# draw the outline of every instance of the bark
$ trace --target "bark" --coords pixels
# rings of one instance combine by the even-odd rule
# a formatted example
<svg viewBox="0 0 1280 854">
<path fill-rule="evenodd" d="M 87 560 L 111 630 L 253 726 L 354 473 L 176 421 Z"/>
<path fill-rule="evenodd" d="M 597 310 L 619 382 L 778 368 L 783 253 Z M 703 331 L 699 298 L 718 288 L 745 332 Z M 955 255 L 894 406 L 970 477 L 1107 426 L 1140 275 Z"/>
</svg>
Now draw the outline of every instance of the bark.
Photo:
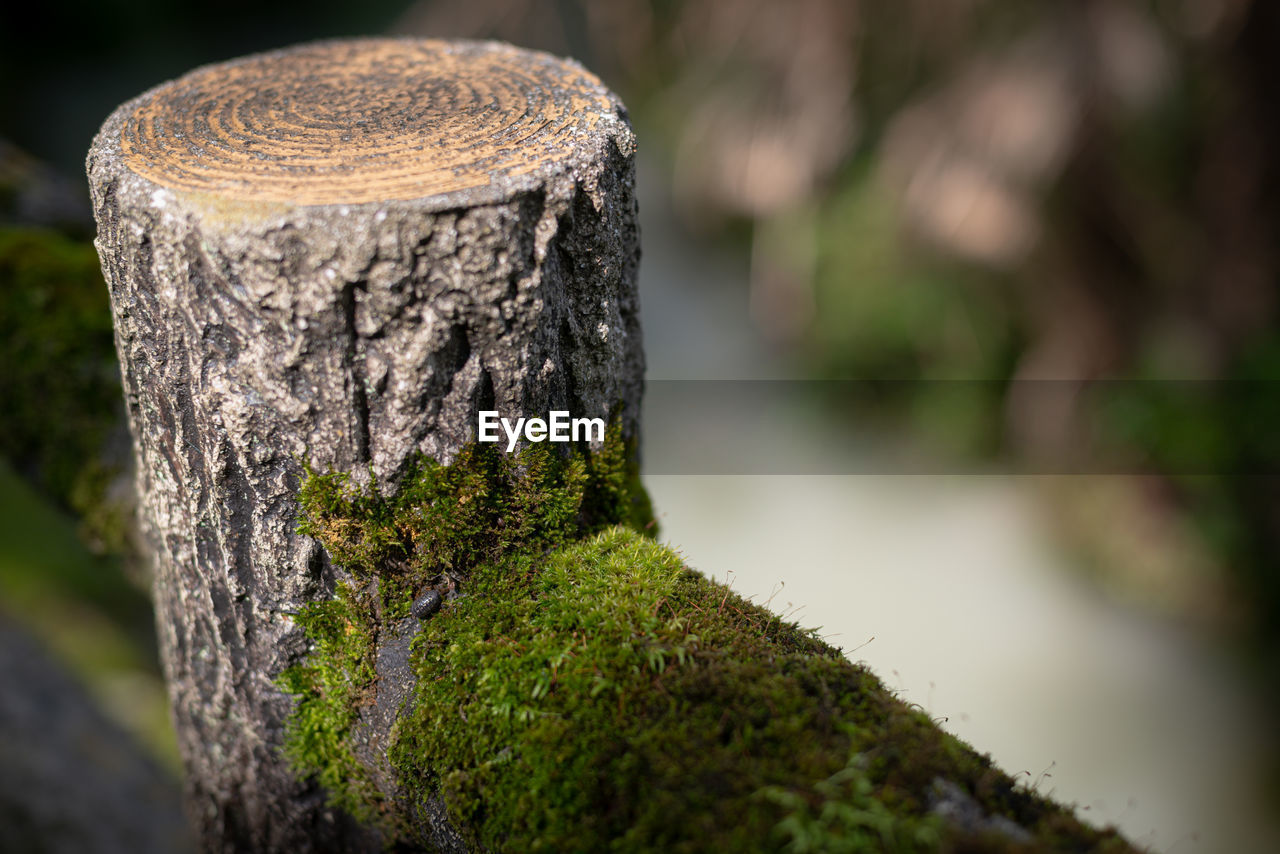
<svg viewBox="0 0 1280 854">
<path fill-rule="evenodd" d="M 577 65 L 504 45 L 400 40 L 326 42 L 201 69 L 123 105 L 107 120 L 90 151 L 88 167 L 135 449 L 142 524 L 154 555 L 157 625 L 187 777 L 187 806 L 206 850 L 349 850 L 377 846 L 377 839 L 324 806 L 324 793 L 296 776 L 281 755 L 282 725 L 292 702 L 272 682 L 306 647 L 288 614 L 332 589 L 335 573 L 318 544 L 296 533 L 296 493 L 304 459 L 320 469 L 368 471 L 389 491 L 419 452 L 447 462 L 474 434 L 480 408 L 527 416 L 562 408 L 585 418 L 620 414 L 627 434 L 636 429 L 643 371 L 635 281 L 638 257 L 632 135 L 618 99 Z"/>
</svg>

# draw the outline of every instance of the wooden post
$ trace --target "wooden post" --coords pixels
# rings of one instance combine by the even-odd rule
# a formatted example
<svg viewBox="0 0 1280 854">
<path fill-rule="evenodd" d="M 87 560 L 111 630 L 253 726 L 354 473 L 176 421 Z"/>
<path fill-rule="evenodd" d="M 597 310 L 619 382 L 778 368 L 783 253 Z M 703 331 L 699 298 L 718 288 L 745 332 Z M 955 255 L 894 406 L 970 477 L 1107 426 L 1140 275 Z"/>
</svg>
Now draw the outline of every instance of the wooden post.
<svg viewBox="0 0 1280 854">
<path fill-rule="evenodd" d="M 635 281 L 638 256 L 632 134 L 620 101 L 577 64 L 502 44 L 373 39 L 319 43 L 204 67 L 121 106 L 105 123 L 89 154 L 88 168 L 136 452 L 143 526 L 156 556 L 155 598 L 161 646 L 188 783 L 187 802 L 206 850 L 298 850 L 369 848 L 377 837 L 325 807 L 323 793 L 296 778 L 281 756 L 282 724 L 291 702 L 271 681 L 304 651 L 305 642 L 287 614 L 332 589 L 334 573 L 317 543 L 296 533 L 296 493 L 303 461 L 342 471 L 370 471 L 390 490 L 419 451 L 446 461 L 474 434 L 478 409 L 533 415 L 560 408 L 588 418 L 619 414 L 627 434 L 636 428 L 643 372 Z"/>
</svg>

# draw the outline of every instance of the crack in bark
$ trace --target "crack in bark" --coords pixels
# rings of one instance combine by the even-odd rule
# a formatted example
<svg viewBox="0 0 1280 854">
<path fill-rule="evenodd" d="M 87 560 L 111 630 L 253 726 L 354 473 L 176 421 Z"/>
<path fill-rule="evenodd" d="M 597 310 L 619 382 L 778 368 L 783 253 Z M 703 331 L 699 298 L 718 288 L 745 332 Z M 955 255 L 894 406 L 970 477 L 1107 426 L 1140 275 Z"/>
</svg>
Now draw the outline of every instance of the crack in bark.
<svg viewBox="0 0 1280 854">
<path fill-rule="evenodd" d="M 348 374 L 351 391 L 353 421 L 353 436 L 355 460 L 358 466 L 366 466 L 370 461 L 370 409 L 365 381 L 366 373 L 363 368 L 365 356 L 357 320 L 359 291 L 367 291 L 367 281 L 356 281 L 343 287 L 341 300 L 344 328 L 344 367 Z"/>
</svg>

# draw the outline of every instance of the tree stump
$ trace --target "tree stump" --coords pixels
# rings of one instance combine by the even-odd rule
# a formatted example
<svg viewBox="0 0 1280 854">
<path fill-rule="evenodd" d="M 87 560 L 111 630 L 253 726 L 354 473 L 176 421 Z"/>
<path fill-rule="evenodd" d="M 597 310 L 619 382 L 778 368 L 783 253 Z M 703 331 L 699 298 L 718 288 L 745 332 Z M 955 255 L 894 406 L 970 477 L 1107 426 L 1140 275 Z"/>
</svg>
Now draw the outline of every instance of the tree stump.
<svg viewBox="0 0 1280 854">
<path fill-rule="evenodd" d="M 324 806 L 323 792 L 296 778 L 279 751 L 290 700 L 272 680 L 306 649 L 289 613 L 332 590 L 335 572 L 317 543 L 297 533 L 296 492 L 303 466 L 369 473 L 389 491 L 420 452 L 446 462 L 474 435 L 479 409 L 526 416 L 564 409 L 583 417 L 620 418 L 626 435 L 637 429 L 643 367 L 635 283 L 638 258 L 632 134 L 621 102 L 576 63 L 495 43 L 373 39 L 319 43 L 207 66 L 131 100 L 112 114 L 95 140 L 87 163 L 134 441 L 143 527 L 155 556 L 155 600 L 161 645 L 188 783 L 187 802 L 206 850 L 307 850 L 369 848 L 377 838 Z"/>
</svg>

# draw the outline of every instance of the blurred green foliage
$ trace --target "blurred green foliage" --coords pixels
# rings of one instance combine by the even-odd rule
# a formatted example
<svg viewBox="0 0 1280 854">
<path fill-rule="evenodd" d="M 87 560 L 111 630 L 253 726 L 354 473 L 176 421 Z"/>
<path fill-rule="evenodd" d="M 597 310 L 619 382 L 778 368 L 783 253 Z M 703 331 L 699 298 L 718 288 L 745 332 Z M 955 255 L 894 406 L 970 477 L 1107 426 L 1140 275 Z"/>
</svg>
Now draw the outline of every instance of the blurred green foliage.
<svg viewBox="0 0 1280 854">
<path fill-rule="evenodd" d="M 1014 9 L 1018 4 L 988 0 L 931 48 L 924 35 L 911 43 L 922 52 L 912 61 L 875 39 L 863 43 L 858 94 L 867 131 L 842 168 L 819 189 L 810 322 L 791 349 L 816 376 L 895 381 L 886 394 L 843 401 L 865 420 L 903 426 L 940 452 L 1046 465 L 1050 471 L 1157 475 L 1168 485 L 1174 509 L 1230 571 L 1253 621 L 1232 627 L 1254 642 L 1265 668 L 1280 680 L 1280 318 L 1277 314 L 1278 130 L 1268 105 L 1276 89 L 1277 12 L 1265 3 L 1244 4 L 1204 32 L 1194 30 L 1174 9 L 1141 3 L 1083 4 L 1074 9 Z M 1017 85 L 1017 74 L 1052 62 L 1067 51 L 1063 114 L 1070 117 L 1061 165 L 1030 182 L 1013 167 L 963 134 L 970 110 L 987 109 Z M 955 234 L 930 232 L 930 209 L 946 205 L 947 182 L 927 183 L 932 169 L 960 174 L 976 166 L 988 183 L 980 189 L 1011 195 L 1038 236 L 1030 248 L 1004 258 L 973 257 L 964 246 L 965 231 L 982 218 L 984 198 L 974 194 L 971 217 L 953 222 Z M 1145 96 L 1128 100 L 1106 68 L 1108 39 L 1130 38 L 1127 62 L 1148 62 L 1154 82 Z M 1019 405 L 1017 387 L 1054 382 L 1098 384 L 1066 410 L 1054 412 Z M 992 140 L 1035 114 L 1027 105 L 983 114 Z M 1018 65 L 1020 44 L 1039 50 L 1037 64 Z M 881 4 L 867 3 L 866 21 L 886 21 Z M 938 191 L 922 202 L 911 195 L 922 185 Z M 932 136 L 904 131 L 930 127 Z"/>
<path fill-rule="evenodd" d="M 1002 438 L 1001 401 L 1024 336 L 998 278 L 989 272 L 938 258 L 920 257 L 902 239 L 897 203 L 863 164 L 842 178 L 820 209 L 817 230 L 817 260 L 814 277 L 816 310 L 799 355 L 813 375 L 827 380 L 856 379 L 864 382 L 829 388 L 862 389 L 860 396 L 832 402 L 855 410 L 863 421 L 891 431 L 905 422 L 937 452 L 950 457 L 989 457 L 999 452 Z"/>
<path fill-rule="evenodd" d="M 0 397 L 5 403 L 0 419 L 0 452 L 16 470 L 46 494 L 84 519 L 90 541 L 117 552 L 125 548 L 125 508 L 108 500 L 108 492 L 124 469 L 122 454 L 110 455 L 106 446 L 114 431 L 122 429 L 123 409 L 106 286 L 93 245 L 45 228 L 0 227 L 0 365 Z"/>
</svg>

